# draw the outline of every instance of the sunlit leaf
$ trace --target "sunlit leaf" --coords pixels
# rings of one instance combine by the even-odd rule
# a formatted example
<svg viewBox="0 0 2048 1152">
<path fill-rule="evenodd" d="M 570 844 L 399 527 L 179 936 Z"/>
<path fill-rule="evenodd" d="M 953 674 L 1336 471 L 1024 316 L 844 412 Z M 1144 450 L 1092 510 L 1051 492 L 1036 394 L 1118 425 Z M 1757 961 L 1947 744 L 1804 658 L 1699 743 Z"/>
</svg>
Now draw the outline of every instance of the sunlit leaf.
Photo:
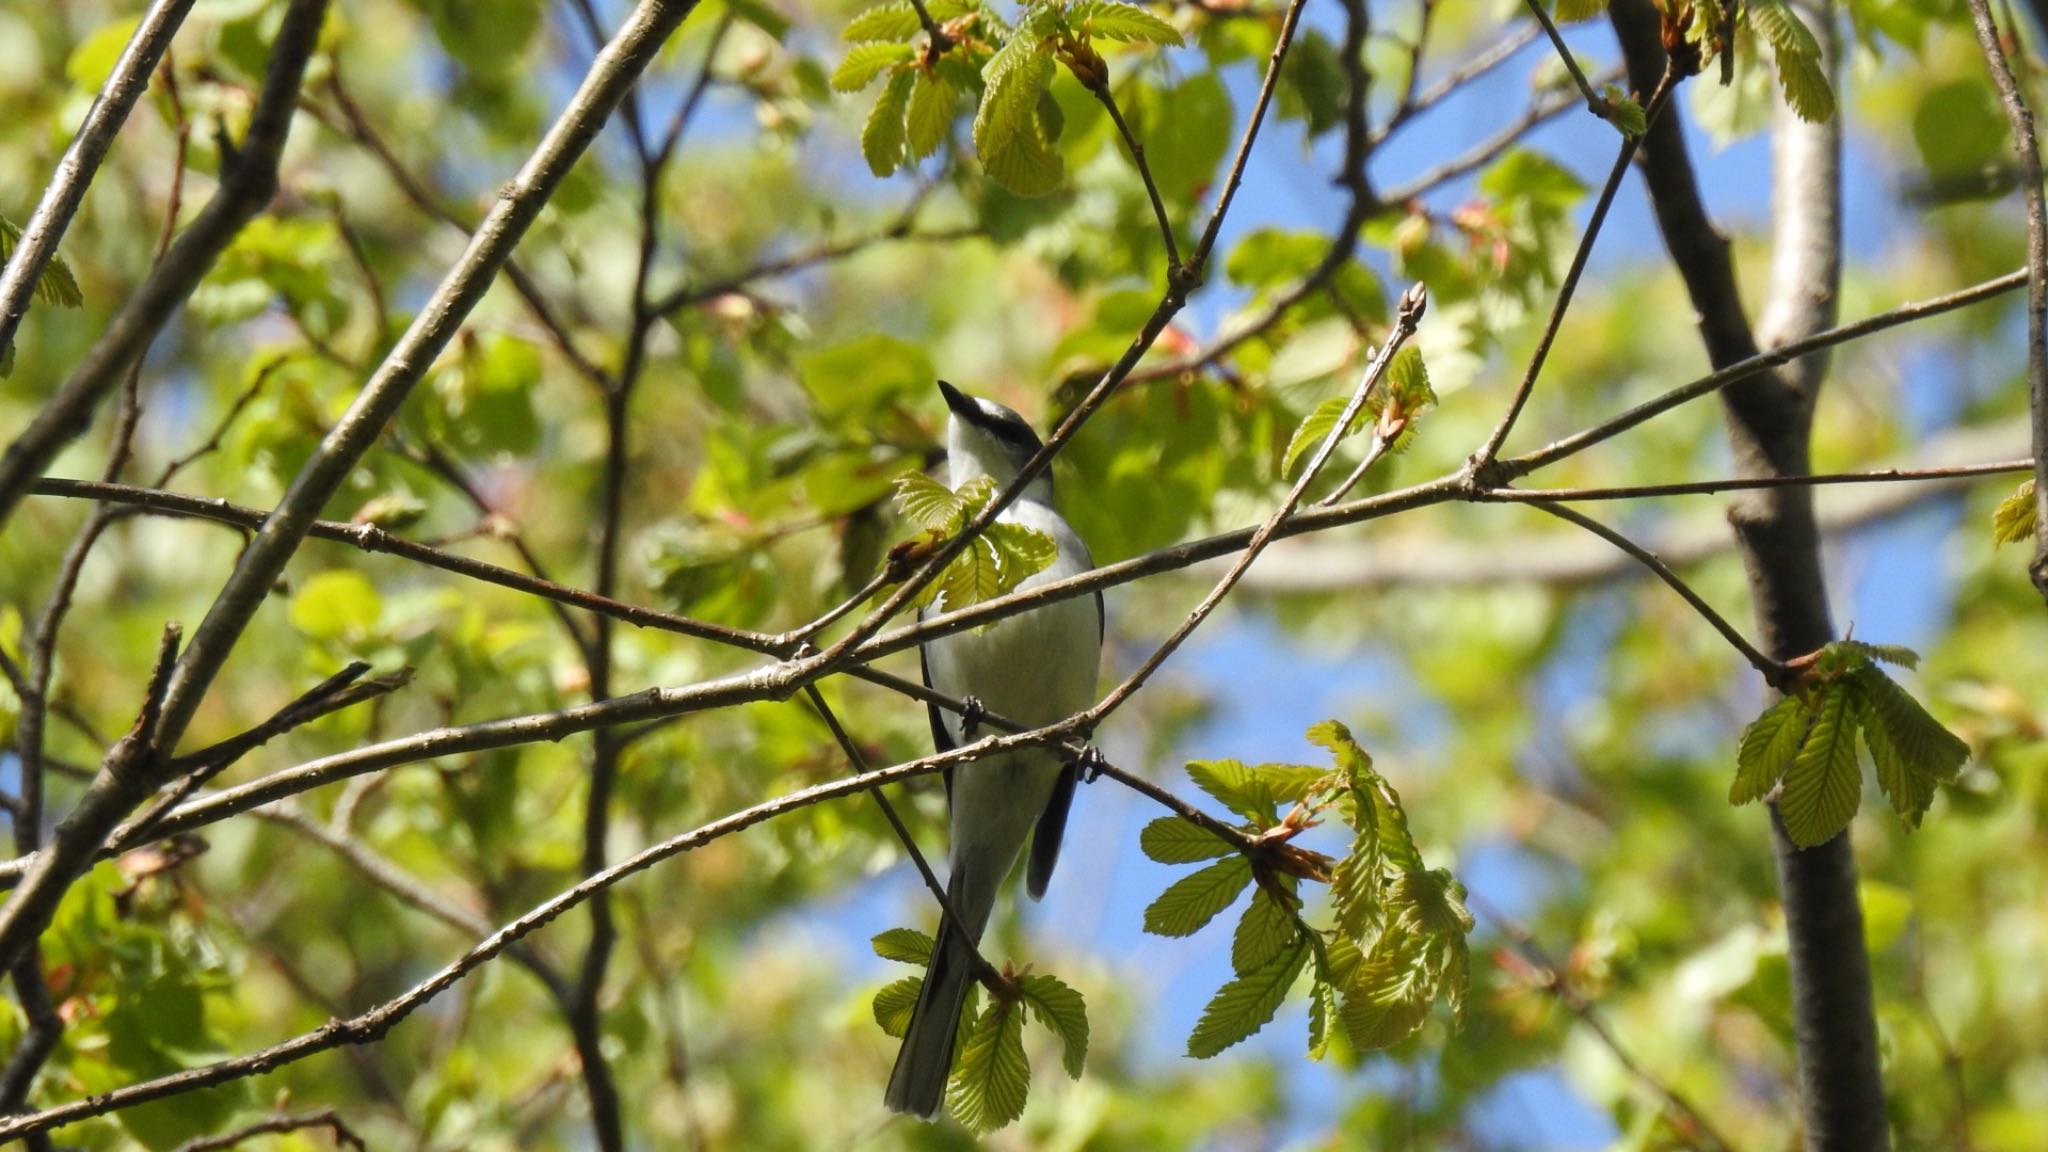
<svg viewBox="0 0 2048 1152">
<path fill-rule="evenodd" d="M 1018 990 L 1035 1018 L 1062 1040 L 1062 1064 L 1070 1077 L 1078 1079 L 1084 1070 L 1090 1035 L 1085 1003 L 1080 993 L 1049 974 L 1027 974 L 1018 980 Z"/>
<path fill-rule="evenodd" d="M 1176 937 L 1192 935 L 1233 903 L 1252 879 L 1251 867 L 1244 857 L 1233 855 L 1179 879 L 1146 908 L 1143 922 L 1145 931 L 1156 935 Z"/>
<path fill-rule="evenodd" d="M 1199 1058 L 1212 1057 L 1254 1034 L 1273 1018 L 1284 998 L 1297 979 L 1309 955 L 1310 946 L 1304 941 L 1272 957 L 1266 964 L 1225 984 L 1207 1005 L 1189 1038 L 1187 1054 Z"/>
</svg>

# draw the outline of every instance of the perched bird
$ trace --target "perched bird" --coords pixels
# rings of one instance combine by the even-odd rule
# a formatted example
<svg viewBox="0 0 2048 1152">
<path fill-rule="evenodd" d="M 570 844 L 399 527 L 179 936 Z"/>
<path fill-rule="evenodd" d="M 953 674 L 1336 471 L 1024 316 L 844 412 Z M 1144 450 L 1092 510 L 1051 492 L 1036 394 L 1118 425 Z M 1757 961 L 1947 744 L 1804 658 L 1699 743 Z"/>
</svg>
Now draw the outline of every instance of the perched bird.
<svg viewBox="0 0 2048 1152">
<path fill-rule="evenodd" d="M 947 895 L 965 936 L 942 916 L 931 962 L 884 1097 L 888 1108 L 929 1118 L 939 1110 L 948 1078 L 963 1004 L 974 978 L 970 940 L 979 945 L 998 894 L 1028 839 L 1027 889 L 1034 900 L 1043 896 L 1057 857 L 1079 770 L 1060 749 L 1031 748 L 988 757 L 945 773 L 951 828 Z M 1104 624 L 1100 593 L 1046 604 L 995 623 L 928 641 L 921 649 L 924 680 L 929 687 L 1026 726 L 1044 726 L 1067 718 L 1094 704 Z M 938 383 L 950 411 L 947 434 L 948 482 L 955 490 L 985 474 L 1001 488 L 1012 481 L 1043 443 L 1021 416 L 1000 404 L 965 394 L 943 381 Z M 1054 561 L 1018 585 L 1026 589 L 1076 575 L 1092 567 L 1087 547 L 1053 507 L 1053 479 L 1048 471 L 1037 476 L 998 518 L 1046 533 L 1058 547 Z M 969 739 L 960 716 L 931 705 L 930 720 L 935 746 L 945 752 Z"/>
</svg>

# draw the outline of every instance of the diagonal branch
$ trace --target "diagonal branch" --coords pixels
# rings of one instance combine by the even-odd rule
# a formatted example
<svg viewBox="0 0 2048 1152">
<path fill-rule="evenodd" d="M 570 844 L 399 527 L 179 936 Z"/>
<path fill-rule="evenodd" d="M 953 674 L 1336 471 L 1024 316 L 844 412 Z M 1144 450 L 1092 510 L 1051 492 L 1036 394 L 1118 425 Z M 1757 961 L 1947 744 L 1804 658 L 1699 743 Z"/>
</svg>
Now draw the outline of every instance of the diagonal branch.
<svg viewBox="0 0 2048 1152">
<path fill-rule="evenodd" d="M 41 278 L 103 160 L 195 0 L 154 0 L 140 21 L 118 61 L 87 113 L 25 226 L 0 277 L 0 357 L 9 349 Z"/>
</svg>

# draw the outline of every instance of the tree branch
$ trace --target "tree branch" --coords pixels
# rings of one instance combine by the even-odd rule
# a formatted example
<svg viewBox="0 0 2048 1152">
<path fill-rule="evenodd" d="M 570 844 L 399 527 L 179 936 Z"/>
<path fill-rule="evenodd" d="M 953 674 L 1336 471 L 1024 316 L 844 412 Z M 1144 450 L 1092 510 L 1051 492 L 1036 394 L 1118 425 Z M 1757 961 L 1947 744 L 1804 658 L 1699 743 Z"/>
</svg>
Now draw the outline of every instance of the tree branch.
<svg viewBox="0 0 2048 1152">
<path fill-rule="evenodd" d="M 269 203 L 278 185 L 278 165 L 308 61 L 317 47 L 317 35 L 326 10 L 326 0 L 295 0 L 280 28 L 262 90 L 242 142 L 223 175 L 215 195 L 120 309 L 80 366 L 0 457 L 0 525 L 4 525 L 28 487 L 65 445 L 84 431 L 98 402 L 128 374 L 169 319 L 243 227 Z"/>
<path fill-rule="evenodd" d="M 1973 28 L 2008 121 L 2020 168 L 2020 187 L 2026 207 L 2027 231 L 2027 371 L 2035 468 L 2036 548 L 2028 570 L 2036 589 L 2048 600 L 2048 198 L 2044 198 L 2042 164 L 2031 110 L 2013 72 L 1987 0 L 1968 0 Z"/>
<path fill-rule="evenodd" d="M 106 155 L 195 0 L 154 0 L 140 21 L 112 71 L 85 116 L 26 224 L 0 276 L 0 356 L 10 347 L 41 278 Z"/>
</svg>

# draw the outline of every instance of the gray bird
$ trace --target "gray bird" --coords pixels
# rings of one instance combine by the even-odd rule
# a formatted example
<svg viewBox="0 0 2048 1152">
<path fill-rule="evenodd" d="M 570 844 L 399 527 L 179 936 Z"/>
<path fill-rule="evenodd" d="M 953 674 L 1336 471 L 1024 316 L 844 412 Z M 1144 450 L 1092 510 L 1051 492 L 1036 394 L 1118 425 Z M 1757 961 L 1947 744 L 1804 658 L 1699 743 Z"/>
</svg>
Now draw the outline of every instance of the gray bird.
<svg viewBox="0 0 2048 1152">
<path fill-rule="evenodd" d="M 967 938 L 979 944 L 1000 889 L 1029 838 L 1027 889 L 1034 901 L 1042 896 L 1053 871 L 1077 778 L 1077 767 L 1058 749 L 1033 748 L 989 757 L 944 774 L 952 827 L 947 893 Z M 1032 728 L 1066 719 L 1094 704 L 1104 626 L 1100 593 L 1049 603 L 990 625 L 931 640 L 920 649 L 927 686 Z M 942 916 L 929 968 L 885 1094 L 888 1108 L 929 1118 L 939 1110 L 953 1060 L 956 1034 L 973 976 L 970 947 Z M 939 387 L 951 412 L 947 430 L 948 483 L 956 490 L 981 475 L 1007 487 L 1043 443 L 1021 416 L 1000 404 L 967 395 L 941 380 Z M 1051 565 L 1020 583 L 1023 590 L 1076 575 L 1092 567 L 1088 549 L 1054 507 L 1050 470 L 1036 477 L 998 519 L 1036 529 L 1051 537 L 1059 550 Z M 934 744 L 942 753 L 968 740 L 960 716 L 934 706 L 929 709 Z"/>
</svg>

